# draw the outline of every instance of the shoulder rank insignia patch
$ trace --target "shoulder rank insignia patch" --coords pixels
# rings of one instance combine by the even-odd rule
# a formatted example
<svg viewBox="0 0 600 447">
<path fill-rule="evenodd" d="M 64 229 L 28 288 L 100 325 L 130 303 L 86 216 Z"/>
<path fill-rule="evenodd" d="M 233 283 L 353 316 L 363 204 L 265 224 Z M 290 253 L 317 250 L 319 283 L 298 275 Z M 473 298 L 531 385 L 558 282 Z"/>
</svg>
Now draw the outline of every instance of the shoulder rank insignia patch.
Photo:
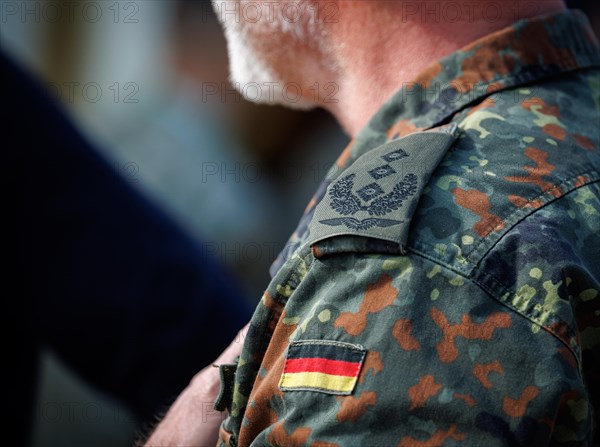
<svg viewBox="0 0 600 447">
<path fill-rule="evenodd" d="M 406 244 L 409 224 L 423 190 L 433 172 L 457 137 L 458 130 L 454 124 L 441 129 L 414 133 L 400 139 L 387 143 L 364 154 L 360 157 L 328 187 L 327 193 L 317 206 L 310 227 L 310 245 L 332 236 L 347 235 L 356 235 L 396 242 L 403 248 Z"/>
<path fill-rule="evenodd" d="M 279 388 L 284 391 L 315 391 L 329 394 L 348 395 L 353 392 L 367 351 L 361 346 L 344 342 L 320 340 L 293 341 L 289 347 L 283 372 L 279 384 Z"/>
</svg>

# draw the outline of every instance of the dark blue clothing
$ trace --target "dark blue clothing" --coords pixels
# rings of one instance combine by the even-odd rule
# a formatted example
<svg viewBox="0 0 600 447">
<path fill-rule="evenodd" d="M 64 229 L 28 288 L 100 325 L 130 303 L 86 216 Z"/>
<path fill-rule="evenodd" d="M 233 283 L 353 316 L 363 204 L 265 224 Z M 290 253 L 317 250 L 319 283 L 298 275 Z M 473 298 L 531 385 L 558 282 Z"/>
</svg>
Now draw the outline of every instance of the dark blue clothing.
<svg viewBox="0 0 600 447">
<path fill-rule="evenodd" d="M 6 275 L 3 320 L 9 336 L 4 338 L 5 403 L 5 439 L 16 439 L 15 446 L 27 443 L 40 347 L 48 347 L 91 384 L 128 404 L 144 421 L 163 409 L 182 390 L 197 371 L 215 359 L 250 316 L 248 302 L 223 268 L 200 251 L 197 244 L 118 175 L 73 126 L 44 90 L 4 55 L 0 55 L 3 82 L 2 121 L 2 147 L 9 160 L 4 166 L 7 182 L 4 215 L 9 227 L 4 234 L 11 271 Z"/>
</svg>

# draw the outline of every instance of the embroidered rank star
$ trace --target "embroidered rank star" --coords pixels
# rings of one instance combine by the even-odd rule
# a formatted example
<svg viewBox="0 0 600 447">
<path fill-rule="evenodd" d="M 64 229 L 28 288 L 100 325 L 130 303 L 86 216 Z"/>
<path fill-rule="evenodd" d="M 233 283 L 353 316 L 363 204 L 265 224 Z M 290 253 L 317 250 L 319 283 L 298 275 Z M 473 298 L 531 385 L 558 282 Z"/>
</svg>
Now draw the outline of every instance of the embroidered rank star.
<svg viewBox="0 0 600 447">
<path fill-rule="evenodd" d="M 293 341 L 289 347 L 283 372 L 279 384 L 279 388 L 284 391 L 315 391 L 329 394 L 348 395 L 353 392 L 367 351 L 361 346 L 355 344 L 333 341 L 313 340 Z"/>
</svg>

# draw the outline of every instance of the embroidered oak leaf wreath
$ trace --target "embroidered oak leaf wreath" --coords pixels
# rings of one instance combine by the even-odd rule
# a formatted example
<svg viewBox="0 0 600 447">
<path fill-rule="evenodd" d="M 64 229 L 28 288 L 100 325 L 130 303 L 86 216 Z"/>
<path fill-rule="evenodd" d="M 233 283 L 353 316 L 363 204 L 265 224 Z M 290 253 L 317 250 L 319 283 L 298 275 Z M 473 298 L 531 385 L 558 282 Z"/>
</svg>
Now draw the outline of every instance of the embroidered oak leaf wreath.
<svg viewBox="0 0 600 447">
<path fill-rule="evenodd" d="M 336 182 L 329 191 L 331 202 L 330 206 L 344 217 L 322 220 L 320 222 L 327 225 L 334 226 L 344 225 L 352 230 L 366 230 L 375 226 L 387 227 L 399 224 L 404 221 L 386 219 L 379 217 L 371 217 L 361 220 L 351 216 L 360 211 L 365 211 L 371 216 L 383 216 L 400 208 L 403 201 L 416 193 L 418 180 L 416 174 L 408 174 L 397 184 L 393 188 L 391 192 L 385 194 L 382 188 L 376 183 L 372 183 L 353 193 L 355 174 L 349 174 Z M 397 172 L 388 165 L 368 172 L 375 178 L 382 178 Z"/>
</svg>

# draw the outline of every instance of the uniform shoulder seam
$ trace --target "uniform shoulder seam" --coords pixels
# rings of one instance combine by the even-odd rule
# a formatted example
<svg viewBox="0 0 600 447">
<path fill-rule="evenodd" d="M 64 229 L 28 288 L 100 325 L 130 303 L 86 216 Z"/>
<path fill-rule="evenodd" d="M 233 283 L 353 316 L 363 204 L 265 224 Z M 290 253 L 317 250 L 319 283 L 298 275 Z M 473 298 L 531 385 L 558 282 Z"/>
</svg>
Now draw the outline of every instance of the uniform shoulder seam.
<svg viewBox="0 0 600 447">
<path fill-rule="evenodd" d="M 600 174 L 597 170 L 592 168 L 571 176 L 568 178 L 544 190 L 539 194 L 533 198 L 528 200 L 528 203 L 534 203 L 538 200 L 546 200 L 542 205 L 520 216 L 519 215 L 525 208 L 518 208 L 502 219 L 507 222 L 514 220 L 492 244 L 487 249 L 484 243 L 490 239 L 482 238 L 470 252 L 463 254 L 469 263 L 475 268 L 500 241 L 521 222 L 534 215 L 547 206 L 563 198 L 569 194 L 586 186 L 600 181 Z M 564 193 L 557 197 L 548 193 L 552 190 L 563 187 L 567 189 Z M 584 176 L 588 177 L 579 184 L 576 183 Z"/>
<path fill-rule="evenodd" d="M 504 300 L 470 274 L 468 275 L 461 271 L 457 270 L 435 258 L 428 256 L 424 253 L 411 249 L 408 250 L 414 255 L 429 260 L 444 269 L 453 272 L 474 285 L 499 304 L 506 307 L 521 317 L 542 328 L 546 332 L 558 339 L 562 344 L 566 346 L 576 359 L 580 371 L 581 369 L 581 357 L 578 352 L 557 334 L 549 328 L 537 321 L 532 317 L 522 312 Z M 489 274 L 485 273 L 483 274 L 493 281 L 508 294 L 513 295 L 514 293 Z M 573 330 L 565 323 L 565 326 L 571 331 Z"/>
</svg>

